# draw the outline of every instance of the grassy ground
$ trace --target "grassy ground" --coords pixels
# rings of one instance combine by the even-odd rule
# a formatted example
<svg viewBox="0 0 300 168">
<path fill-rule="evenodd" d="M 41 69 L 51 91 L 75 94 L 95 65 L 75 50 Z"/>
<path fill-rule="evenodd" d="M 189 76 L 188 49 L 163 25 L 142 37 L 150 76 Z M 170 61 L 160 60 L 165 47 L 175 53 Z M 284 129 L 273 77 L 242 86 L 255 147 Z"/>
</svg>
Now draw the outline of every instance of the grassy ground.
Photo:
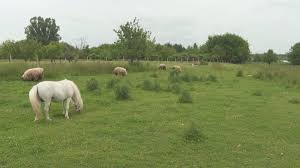
<svg viewBox="0 0 300 168">
<path fill-rule="evenodd" d="M 299 105 L 300 94 L 297 82 L 289 81 L 294 75 L 287 77 L 278 75 L 272 69 L 273 77 L 259 78 L 254 78 L 256 72 L 266 68 L 259 65 L 235 65 L 211 64 L 207 66 L 193 67 L 185 65 L 185 73 L 195 75 L 202 78 L 202 81 L 180 82 L 180 86 L 191 93 L 194 103 L 183 104 L 178 102 L 179 94 L 167 91 L 169 71 L 156 71 L 158 78 L 152 78 L 154 71 L 132 72 L 121 81 L 130 85 L 130 100 L 116 100 L 113 89 L 106 89 L 106 83 L 114 77 L 109 73 L 90 74 L 82 73 L 73 74 L 66 71 L 62 74 L 46 76 L 46 80 L 59 80 L 65 78 L 73 80 L 79 85 L 85 105 L 83 113 L 76 113 L 72 107 L 69 121 L 63 118 L 61 104 L 53 102 L 50 112 L 53 121 L 48 123 L 44 120 L 37 124 L 33 123 L 34 115 L 28 100 L 28 92 L 35 82 L 24 82 L 14 78 L 8 78 L 0 82 L 0 167 L 218 167 L 288 167 L 300 167 L 300 161 L 300 116 Z M 159 81 L 161 88 L 160 92 L 142 90 L 141 85 L 145 79 Z M 184 138 L 192 123 L 201 134 L 202 141 L 189 141 Z M 99 80 L 101 90 L 95 92 L 87 91 L 85 82 L 92 78 Z M 205 80 L 209 73 L 217 77 L 217 82 Z M 236 77 L 237 70 L 243 70 L 244 77 Z M 281 67 L 288 75 L 291 67 Z M 300 71 L 300 67 L 293 67 L 293 71 Z M 5 79 L 5 75 L 1 77 Z"/>
</svg>

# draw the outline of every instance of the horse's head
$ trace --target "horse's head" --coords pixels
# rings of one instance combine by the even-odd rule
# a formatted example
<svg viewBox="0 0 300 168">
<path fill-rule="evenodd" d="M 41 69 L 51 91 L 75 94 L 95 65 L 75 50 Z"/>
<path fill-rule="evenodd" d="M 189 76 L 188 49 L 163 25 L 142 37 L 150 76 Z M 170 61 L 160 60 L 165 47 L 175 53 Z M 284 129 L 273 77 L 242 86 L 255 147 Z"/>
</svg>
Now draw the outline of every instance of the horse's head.
<svg viewBox="0 0 300 168">
<path fill-rule="evenodd" d="M 72 102 L 74 105 L 76 112 L 81 112 L 83 108 L 83 104 L 82 99 L 78 100 L 79 99 L 72 99 Z"/>
</svg>

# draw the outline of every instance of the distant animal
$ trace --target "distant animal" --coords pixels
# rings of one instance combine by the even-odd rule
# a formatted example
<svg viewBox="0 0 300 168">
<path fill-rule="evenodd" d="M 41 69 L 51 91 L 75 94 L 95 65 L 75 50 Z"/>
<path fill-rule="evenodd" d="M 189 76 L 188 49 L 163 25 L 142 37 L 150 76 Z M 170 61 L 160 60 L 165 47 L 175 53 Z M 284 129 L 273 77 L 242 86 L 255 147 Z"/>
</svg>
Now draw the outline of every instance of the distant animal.
<svg viewBox="0 0 300 168">
<path fill-rule="evenodd" d="M 178 65 L 175 65 L 171 68 L 178 72 L 182 72 L 182 68 Z"/>
<path fill-rule="evenodd" d="M 201 62 L 194 62 L 193 61 L 192 66 L 197 66 L 201 64 Z"/>
<path fill-rule="evenodd" d="M 159 67 L 160 70 L 166 70 L 166 65 L 164 64 L 160 64 Z"/>
<path fill-rule="evenodd" d="M 44 75 L 44 69 L 42 68 L 31 68 L 33 69 L 29 69 L 24 72 L 21 78 L 26 81 L 35 81 L 42 80 Z"/>
<path fill-rule="evenodd" d="M 116 67 L 115 69 L 114 67 L 113 73 L 114 75 L 119 76 L 126 76 L 127 74 L 127 70 L 125 68 L 121 67 Z"/>
<path fill-rule="evenodd" d="M 83 107 L 83 103 L 80 92 L 76 84 L 72 81 L 65 79 L 66 80 L 56 81 L 45 81 L 41 82 L 36 85 L 35 84 L 29 92 L 29 99 L 32 106 L 33 110 L 35 113 L 35 121 L 36 121 L 40 120 L 42 115 L 41 110 L 41 103 L 44 102 L 44 104 L 45 116 L 47 120 L 51 121 L 50 117 L 49 116 L 49 108 L 52 100 L 53 101 L 62 102 L 63 106 L 63 115 L 64 113 L 66 119 L 69 119 L 68 110 L 69 112 L 69 105 L 71 101 L 75 106 L 77 112 L 81 111 Z"/>
</svg>

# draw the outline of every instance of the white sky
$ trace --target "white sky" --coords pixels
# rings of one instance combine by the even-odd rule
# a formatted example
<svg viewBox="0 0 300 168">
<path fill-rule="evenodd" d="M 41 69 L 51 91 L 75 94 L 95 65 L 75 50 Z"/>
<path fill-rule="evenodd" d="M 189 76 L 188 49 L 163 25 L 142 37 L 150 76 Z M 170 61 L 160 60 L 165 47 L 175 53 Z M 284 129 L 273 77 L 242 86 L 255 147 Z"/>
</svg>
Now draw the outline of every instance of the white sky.
<svg viewBox="0 0 300 168">
<path fill-rule="evenodd" d="M 142 26 L 151 31 L 157 42 L 162 43 L 170 42 L 173 43 L 180 43 L 186 46 L 194 43 L 203 44 L 209 35 L 226 33 L 227 32 L 236 33 L 249 41 L 252 52 L 264 52 L 268 49 L 273 49 L 278 53 L 283 53 L 288 52 L 291 46 L 297 42 L 300 42 L 300 0 L 105 0 L 0 0 L 0 42 L 9 39 L 17 40 L 25 38 L 24 29 L 29 23 L 29 19 L 34 16 L 50 17 L 55 18 L 57 23 L 61 27 L 60 34 L 64 40 L 73 44 L 77 44 L 80 38 L 85 38 L 92 47 L 104 43 L 111 43 L 116 40 L 116 36 L 113 30 L 127 21 L 131 20 L 135 17 L 139 18 Z"/>
</svg>

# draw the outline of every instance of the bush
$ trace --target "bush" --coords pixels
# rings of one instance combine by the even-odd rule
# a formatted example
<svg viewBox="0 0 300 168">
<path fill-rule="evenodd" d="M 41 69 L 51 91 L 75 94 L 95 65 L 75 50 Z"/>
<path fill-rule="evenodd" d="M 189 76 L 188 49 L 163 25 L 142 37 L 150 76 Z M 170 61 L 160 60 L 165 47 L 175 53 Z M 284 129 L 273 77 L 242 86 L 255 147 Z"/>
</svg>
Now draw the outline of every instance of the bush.
<svg viewBox="0 0 300 168">
<path fill-rule="evenodd" d="M 201 142 L 205 140 L 205 137 L 199 128 L 192 122 L 189 126 L 184 132 L 184 138 L 186 142 Z"/>
<path fill-rule="evenodd" d="M 121 100 L 125 100 L 130 98 L 130 90 L 128 86 L 124 84 L 120 84 L 118 85 L 117 85 L 115 89 L 115 93 L 116 99 Z"/>
<path fill-rule="evenodd" d="M 262 91 L 259 90 L 255 92 L 252 94 L 255 96 L 262 96 L 263 95 Z"/>
<path fill-rule="evenodd" d="M 179 72 L 175 70 L 171 70 L 169 76 L 169 81 L 174 82 L 180 82 L 180 72 Z"/>
<path fill-rule="evenodd" d="M 288 102 L 292 104 L 300 104 L 300 100 L 296 98 L 293 98 L 288 101 Z"/>
<path fill-rule="evenodd" d="M 159 91 L 160 89 L 160 85 L 158 81 L 153 81 L 153 82 L 149 80 L 144 80 L 142 86 L 142 87 L 144 90 Z"/>
<path fill-rule="evenodd" d="M 188 82 L 192 82 L 192 77 L 188 74 L 186 73 L 182 75 L 181 78 L 183 81 Z"/>
<path fill-rule="evenodd" d="M 93 78 L 89 79 L 86 83 L 86 87 L 88 91 L 94 91 L 99 89 L 99 84 L 97 80 Z"/>
<path fill-rule="evenodd" d="M 195 75 L 192 75 L 191 77 L 192 81 L 200 81 L 203 80 L 199 77 Z"/>
<path fill-rule="evenodd" d="M 112 79 L 111 79 L 107 82 L 106 86 L 108 89 L 112 89 L 113 88 L 118 84 L 120 80 L 115 78 Z"/>
<path fill-rule="evenodd" d="M 259 79 L 264 79 L 264 73 L 260 71 L 258 72 L 256 72 L 253 76 L 254 78 Z"/>
<path fill-rule="evenodd" d="M 181 88 L 179 84 L 177 83 L 172 83 L 168 85 L 167 91 L 169 91 L 175 93 L 180 93 L 182 89 Z"/>
<path fill-rule="evenodd" d="M 158 78 L 158 74 L 156 73 L 154 73 L 150 75 L 150 77 L 157 78 Z"/>
<path fill-rule="evenodd" d="M 187 91 L 183 91 L 183 93 L 182 91 L 179 97 L 179 101 L 178 99 L 179 103 L 192 103 L 192 98 L 191 94 Z"/>
<path fill-rule="evenodd" d="M 215 75 L 209 74 L 207 78 L 207 82 L 208 81 L 216 82 L 217 81 L 217 77 Z"/>
<path fill-rule="evenodd" d="M 243 77 L 244 75 L 243 76 L 243 71 L 242 70 L 238 70 L 236 74 L 236 77 Z"/>
</svg>

